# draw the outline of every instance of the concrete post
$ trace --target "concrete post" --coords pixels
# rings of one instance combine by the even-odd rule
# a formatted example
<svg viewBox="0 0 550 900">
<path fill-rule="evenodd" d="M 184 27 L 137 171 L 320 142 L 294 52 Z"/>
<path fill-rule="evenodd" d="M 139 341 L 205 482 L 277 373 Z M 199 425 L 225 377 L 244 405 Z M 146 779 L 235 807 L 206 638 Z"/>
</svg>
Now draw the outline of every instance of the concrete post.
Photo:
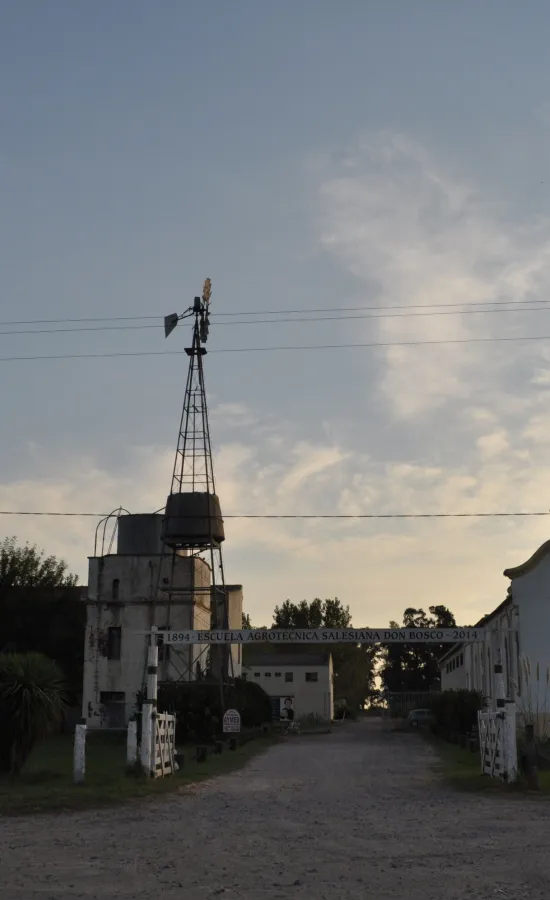
<svg viewBox="0 0 550 900">
<path fill-rule="evenodd" d="M 142 709 L 141 763 L 145 773 L 149 776 L 153 775 L 155 763 L 155 733 L 158 679 L 158 662 L 157 627 L 153 626 L 151 630 L 151 640 L 148 653 L 147 684 L 147 697 Z"/>
<path fill-rule="evenodd" d="M 138 757 L 137 726 L 137 721 L 131 721 L 128 723 L 127 740 L 127 764 L 130 766 L 134 766 L 137 761 Z"/>
<path fill-rule="evenodd" d="M 504 751 L 507 779 L 510 783 L 516 781 L 518 776 L 517 734 L 516 729 L 516 708 L 514 703 L 507 703 L 505 708 Z"/>
<path fill-rule="evenodd" d="M 142 708 L 141 734 L 140 755 L 140 761 L 144 774 L 150 777 L 151 771 L 151 725 L 152 721 L 151 714 L 151 708 L 149 703 L 145 702 Z"/>
<path fill-rule="evenodd" d="M 73 779 L 75 784 L 80 784 L 84 782 L 85 774 L 85 752 L 87 725 L 83 722 L 76 725 L 75 730 L 73 765 Z"/>
<path fill-rule="evenodd" d="M 494 665 L 494 688 L 497 711 L 501 710 L 505 705 L 506 696 L 503 671 L 503 667 L 500 663 Z"/>
</svg>

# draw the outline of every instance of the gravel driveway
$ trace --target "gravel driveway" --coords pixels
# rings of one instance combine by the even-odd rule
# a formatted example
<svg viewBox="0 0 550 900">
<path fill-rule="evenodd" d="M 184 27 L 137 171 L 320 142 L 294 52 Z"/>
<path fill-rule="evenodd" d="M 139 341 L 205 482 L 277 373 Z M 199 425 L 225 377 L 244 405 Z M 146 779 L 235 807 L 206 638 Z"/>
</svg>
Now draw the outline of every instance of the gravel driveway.
<svg viewBox="0 0 550 900">
<path fill-rule="evenodd" d="M 545 800 L 457 794 L 441 783 L 431 769 L 432 752 L 417 735 L 384 732 L 377 721 L 345 725 L 330 735 L 290 739 L 253 760 L 245 769 L 161 801 L 110 810 L 52 816 L 0 819 L 0 895 L 7 900 L 47 900 L 133 898 L 140 900 L 190 900 L 219 897 L 223 900 L 280 900 L 366 898 L 374 900 L 485 900 L 493 897 L 514 900 L 550 900 L 550 805 Z"/>
</svg>

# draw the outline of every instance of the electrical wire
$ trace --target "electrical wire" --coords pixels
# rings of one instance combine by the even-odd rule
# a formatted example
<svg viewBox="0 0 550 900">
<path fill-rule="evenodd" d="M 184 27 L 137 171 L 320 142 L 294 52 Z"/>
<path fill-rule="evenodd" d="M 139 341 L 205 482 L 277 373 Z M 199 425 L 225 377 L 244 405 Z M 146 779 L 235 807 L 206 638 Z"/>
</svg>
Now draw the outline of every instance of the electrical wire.
<svg viewBox="0 0 550 900">
<path fill-rule="evenodd" d="M 538 312 L 550 310 L 550 306 L 541 306 L 537 307 L 525 307 L 520 310 L 512 309 L 493 309 L 449 310 L 426 312 L 381 313 L 342 316 L 319 316 L 288 318 L 239 320 L 216 322 L 216 327 L 223 326 L 293 323 L 304 323 L 324 321 L 345 321 L 352 320 L 420 317 L 493 314 L 498 313 Z M 39 329 L 32 329 L 0 331 L 0 336 L 6 335 L 49 334 L 65 333 L 160 329 L 165 328 L 163 324 L 133 325 L 113 325 L 67 328 Z"/>
<path fill-rule="evenodd" d="M 326 312 L 352 312 L 368 310 L 435 309 L 442 307 L 512 306 L 521 306 L 536 303 L 548 303 L 549 300 L 521 299 L 519 300 L 511 300 L 466 301 L 451 303 L 408 304 L 396 305 L 368 305 L 348 307 L 329 307 L 274 310 L 216 311 L 210 313 L 211 317 L 247 315 L 278 315 Z M 158 315 L 138 315 L 134 316 L 115 316 L 47 319 L 37 320 L 8 320 L 0 321 L 0 327 L 19 325 L 75 323 L 82 322 L 129 321 L 163 319 L 165 317 Z"/>
<path fill-rule="evenodd" d="M 226 348 L 208 350 L 209 354 L 243 353 L 285 351 L 298 351 L 340 349 L 406 347 L 508 342 L 521 341 L 550 341 L 550 335 L 522 336 L 449 339 L 410 341 L 353 343 L 313 345 L 300 345 L 256 347 Z M 73 359 L 89 359 L 129 357 L 164 356 L 185 355 L 185 351 L 130 351 L 126 352 L 38 355 L 28 356 L 22 356 L 0 357 L 0 362 Z"/>
<path fill-rule="evenodd" d="M 295 520 L 342 519 L 348 520 L 413 519 L 468 518 L 540 517 L 550 516 L 550 510 L 545 511 L 509 512 L 434 513 L 403 513 L 351 514 L 237 514 L 223 515 L 223 519 L 291 519 Z M 0 515 L 19 516 L 78 517 L 105 518 L 106 513 L 80 512 L 43 511 L 22 511 L 0 510 Z M 158 509 L 156 513 L 164 511 Z"/>
</svg>

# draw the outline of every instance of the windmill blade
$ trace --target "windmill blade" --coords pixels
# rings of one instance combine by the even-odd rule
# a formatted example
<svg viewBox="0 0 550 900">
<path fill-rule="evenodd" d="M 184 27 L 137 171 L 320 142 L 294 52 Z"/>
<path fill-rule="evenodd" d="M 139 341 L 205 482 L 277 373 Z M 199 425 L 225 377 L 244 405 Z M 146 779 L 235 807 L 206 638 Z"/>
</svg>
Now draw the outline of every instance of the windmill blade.
<svg viewBox="0 0 550 900">
<path fill-rule="evenodd" d="M 203 288 L 202 299 L 204 303 L 208 306 L 210 302 L 211 296 L 212 287 L 210 278 L 206 278 L 204 282 Z"/>
<path fill-rule="evenodd" d="M 177 325 L 179 317 L 177 313 L 168 315 L 164 318 L 164 322 L 165 336 L 167 338 Z"/>
</svg>

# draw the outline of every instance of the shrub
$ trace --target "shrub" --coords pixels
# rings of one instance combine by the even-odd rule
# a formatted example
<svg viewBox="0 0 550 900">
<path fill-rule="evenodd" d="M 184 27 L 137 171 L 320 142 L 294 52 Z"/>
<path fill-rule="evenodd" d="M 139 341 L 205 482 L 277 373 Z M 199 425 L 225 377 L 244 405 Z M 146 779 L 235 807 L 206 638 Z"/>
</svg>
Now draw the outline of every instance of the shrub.
<svg viewBox="0 0 550 900">
<path fill-rule="evenodd" d="M 457 736 L 471 732 L 477 725 L 477 715 L 478 711 L 485 708 L 486 704 L 484 697 L 480 692 L 468 690 L 449 690 L 436 693 L 432 696 L 431 705 L 437 729 L 449 736 Z"/>
<path fill-rule="evenodd" d="M 159 685 L 158 696 L 158 711 L 176 714 L 176 739 L 180 742 L 214 740 L 223 731 L 223 711 L 221 707 L 220 688 L 219 682 L 206 680 L 199 682 L 178 683 L 174 682 L 166 682 Z M 233 684 L 224 686 L 225 709 L 236 708 L 241 716 L 241 727 L 246 728 L 254 728 L 271 721 L 272 713 L 270 698 L 259 685 L 237 678 Z M 142 705 L 144 696 L 138 695 L 138 710 Z"/>
<path fill-rule="evenodd" d="M 62 672 L 57 663 L 40 653 L 0 654 L 0 770 L 16 775 L 20 773 L 36 743 L 60 725 L 67 702 L 67 697 Z"/>
</svg>

